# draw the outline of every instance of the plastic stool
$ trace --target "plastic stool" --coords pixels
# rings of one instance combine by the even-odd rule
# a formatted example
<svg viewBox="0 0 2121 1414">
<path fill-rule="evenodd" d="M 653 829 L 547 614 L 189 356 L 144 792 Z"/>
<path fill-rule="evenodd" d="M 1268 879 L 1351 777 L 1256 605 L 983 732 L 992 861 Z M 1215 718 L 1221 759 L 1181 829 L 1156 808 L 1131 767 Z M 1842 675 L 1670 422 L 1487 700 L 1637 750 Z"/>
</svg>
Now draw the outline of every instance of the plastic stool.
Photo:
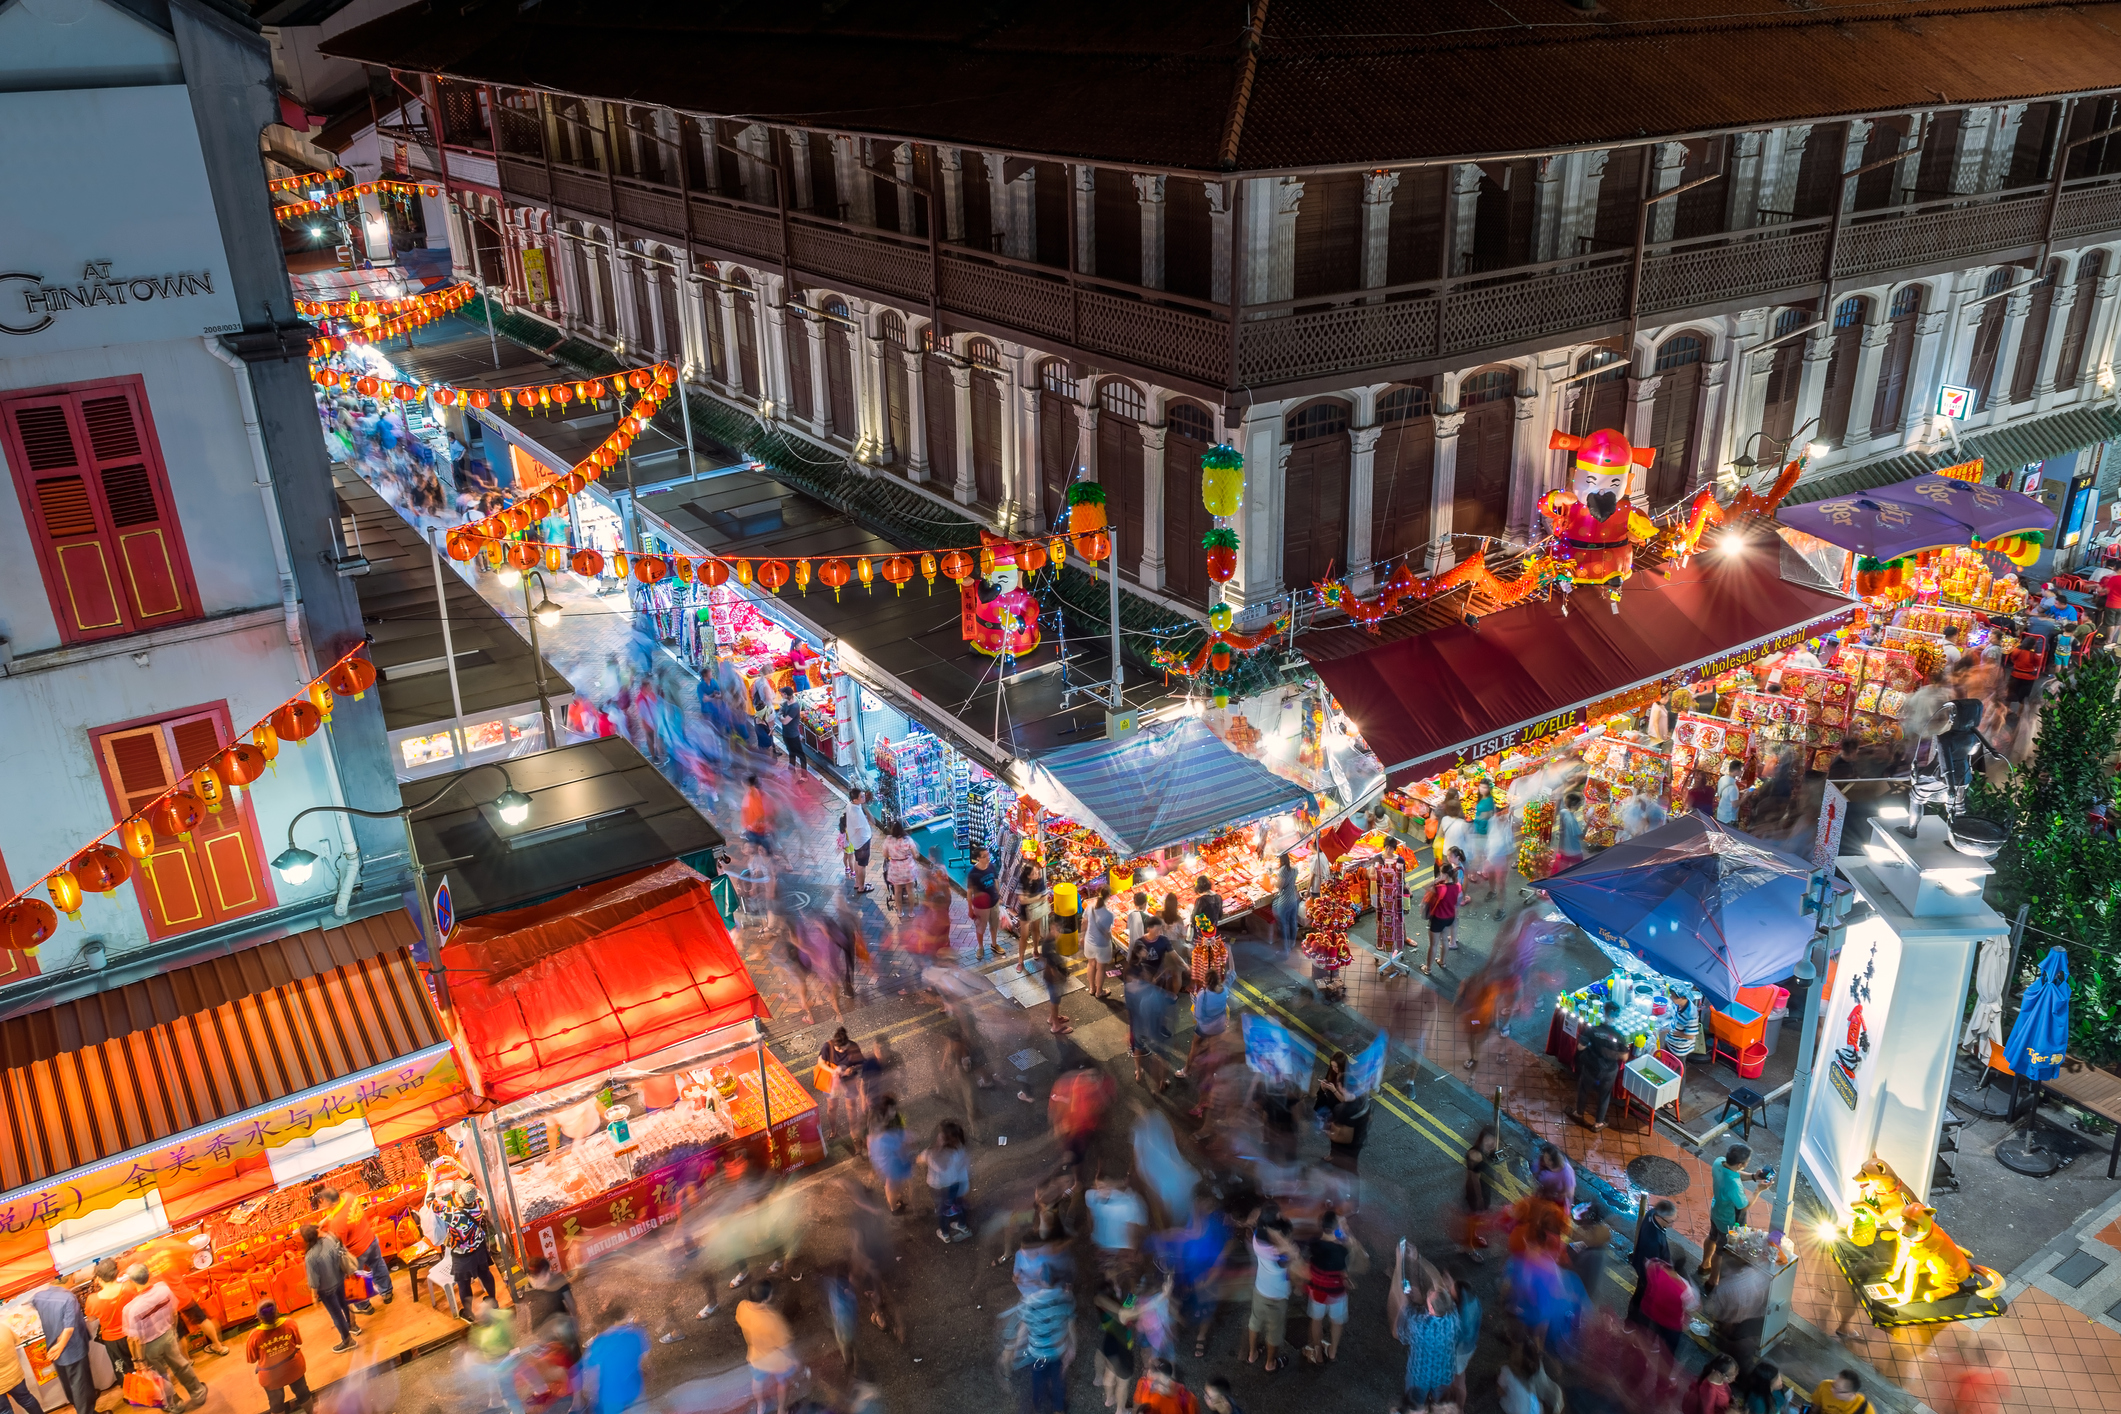
<svg viewBox="0 0 2121 1414">
<path fill-rule="evenodd" d="M 1750 1126 L 1757 1112 L 1760 1121 L 1765 1125 L 1767 1101 L 1760 1095 L 1748 1087 L 1740 1087 L 1731 1091 L 1725 1100 L 1719 1123 L 1730 1120 L 1734 1106 L 1739 1111 L 1737 1119 L 1744 1138 L 1750 1139 Z"/>
</svg>

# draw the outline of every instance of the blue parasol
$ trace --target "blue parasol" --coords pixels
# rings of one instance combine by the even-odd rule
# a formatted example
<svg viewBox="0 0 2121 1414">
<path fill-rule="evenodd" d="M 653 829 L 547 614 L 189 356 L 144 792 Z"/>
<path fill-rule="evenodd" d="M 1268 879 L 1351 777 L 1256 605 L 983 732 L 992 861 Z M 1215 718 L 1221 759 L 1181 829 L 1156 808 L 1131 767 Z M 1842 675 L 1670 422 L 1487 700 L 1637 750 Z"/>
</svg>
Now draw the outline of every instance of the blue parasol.
<svg viewBox="0 0 2121 1414">
<path fill-rule="evenodd" d="M 1629 951 L 1661 974 L 1692 981 L 1720 1007 L 1729 1007 L 1742 987 L 1776 982 L 1791 974 L 1815 933 L 1815 921 L 1801 909 L 1812 871 L 1807 864 L 1733 828 L 1693 811 L 1659 828 L 1618 844 L 1541 884 L 1557 908 L 1593 936 Z"/>
<path fill-rule="evenodd" d="M 2031 1081 L 2045 1081 L 2058 1073 L 2068 1044 L 2070 990 L 2068 966 L 2064 948 L 2053 947 L 2041 965 L 2039 978 L 2025 991 L 2018 1015 L 2005 1046 L 2005 1060 L 2015 1074 Z"/>
</svg>

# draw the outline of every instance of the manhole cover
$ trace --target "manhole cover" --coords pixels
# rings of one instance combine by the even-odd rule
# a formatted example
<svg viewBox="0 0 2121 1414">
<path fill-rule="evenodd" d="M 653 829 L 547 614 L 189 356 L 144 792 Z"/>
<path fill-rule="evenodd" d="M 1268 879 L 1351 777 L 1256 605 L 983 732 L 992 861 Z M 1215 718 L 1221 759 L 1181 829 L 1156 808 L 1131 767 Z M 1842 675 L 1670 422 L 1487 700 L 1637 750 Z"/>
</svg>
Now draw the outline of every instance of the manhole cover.
<svg viewBox="0 0 2121 1414">
<path fill-rule="evenodd" d="M 1674 1196 L 1685 1192 L 1690 1187 L 1691 1177 L 1680 1164 L 1659 1156 L 1646 1155 L 1636 1158 L 1627 1165 L 1626 1172 L 1631 1184 L 1639 1190 L 1661 1196 Z"/>
</svg>

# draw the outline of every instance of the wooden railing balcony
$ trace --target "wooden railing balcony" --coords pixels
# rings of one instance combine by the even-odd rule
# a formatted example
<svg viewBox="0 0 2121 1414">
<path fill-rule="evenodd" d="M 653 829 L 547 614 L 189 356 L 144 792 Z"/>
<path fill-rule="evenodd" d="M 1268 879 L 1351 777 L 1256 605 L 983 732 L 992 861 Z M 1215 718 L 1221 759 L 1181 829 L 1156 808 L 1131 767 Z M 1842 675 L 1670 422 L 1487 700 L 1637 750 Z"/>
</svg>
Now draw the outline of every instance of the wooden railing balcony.
<svg viewBox="0 0 2121 1414">
<path fill-rule="evenodd" d="M 1233 342 L 1229 306 L 1070 272 L 971 248 L 855 226 L 818 215 L 699 193 L 515 155 L 506 141 L 498 160 L 503 191 L 521 200 L 554 206 L 561 217 L 615 226 L 625 236 L 693 244 L 719 256 L 787 270 L 798 283 L 942 312 L 1045 348 L 1171 374 L 1209 388 L 1267 389 L 1431 361 L 1602 336 L 1628 320 L 1633 250 L 1601 250 L 1560 260 L 1303 300 L 1246 306 Z M 1819 297 L 1831 219 L 1784 219 L 1766 212 L 1772 224 L 1647 247 L 1634 312 L 1650 322 Z M 1858 283 L 2026 257 L 2044 238 L 2049 188 L 2043 185 L 1855 213 L 1846 217 L 1834 251 L 1836 292 Z M 2064 186 L 2052 231 L 2058 243 L 2121 230 L 2121 178 L 2095 176 Z"/>
</svg>

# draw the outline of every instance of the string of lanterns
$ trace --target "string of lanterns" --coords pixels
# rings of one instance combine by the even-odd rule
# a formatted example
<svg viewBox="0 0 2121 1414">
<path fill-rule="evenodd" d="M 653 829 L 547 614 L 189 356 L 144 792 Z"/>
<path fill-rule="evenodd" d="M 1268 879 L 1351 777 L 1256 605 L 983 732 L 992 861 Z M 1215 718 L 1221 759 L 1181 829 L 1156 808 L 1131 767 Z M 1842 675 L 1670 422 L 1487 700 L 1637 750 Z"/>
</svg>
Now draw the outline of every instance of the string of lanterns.
<svg viewBox="0 0 2121 1414">
<path fill-rule="evenodd" d="M 443 317 L 464 306 L 477 292 L 467 281 L 438 290 L 387 300 L 361 300 L 357 293 L 342 302 L 296 301 L 297 312 L 308 318 L 337 319 L 354 326 L 342 334 L 312 341 L 310 352 L 313 359 L 344 350 L 348 341 L 360 343 L 390 338 Z"/>
<path fill-rule="evenodd" d="M 323 387 L 344 387 L 370 397 L 388 396 L 407 402 L 430 398 L 443 407 L 462 405 L 482 410 L 497 405 L 507 411 L 543 411 L 577 402 L 586 405 L 622 395 L 625 389 L 674 382 L 675 369 L 667 364 L 657 364 L 606 376 L 553 384 L 535 384 L 463 390 L 447 385 L 388 380 L 314 361 L 310 370 L 313 381 Z"/>
<path fill-rule="evenodd" d="M 336 696 L 349 696 L 359 701 L 378 676 L 363 643 L 350 651 L 309 682 L 305 692 L 281 704 L 251 727 L 246 735 L 190 771 L 134 813 L 110 827 L 39 881 L 50 902 L 23 890 L 0 908 L 0 944 L 34 958 L 42 944 L 55 933 L 60 912 L 77 922 L 87 892 L 109 897 L 134 874 L 135 866 L 154 857 L 164 840 L 191 841 L 191 831 L 209 816 L 218 815 L 273 763 L 283 740 L 301 745 L 331 718 Z"/>
<path fill-rule="evenodd" d="M 329 194 L 321 199 L 305 199 L 275 206 L 274 213 L 279 220 L 290 220 L 356 202 L 364 196 L 382 194 L 417 195 L 436 199 L 443 193 L 440 185 L 383 180 L 355 185 Z"/>
<path fill-rule="evenodd" d="M 335 166 L 322 173 L 307 173 L 270 179 L 267 184 L 269 192 L 276 193 L 293 190 L 304 190 L 320 184 L 332 184 L 342 181 L 350 175 L 346 169 Z"/>
</svg>

